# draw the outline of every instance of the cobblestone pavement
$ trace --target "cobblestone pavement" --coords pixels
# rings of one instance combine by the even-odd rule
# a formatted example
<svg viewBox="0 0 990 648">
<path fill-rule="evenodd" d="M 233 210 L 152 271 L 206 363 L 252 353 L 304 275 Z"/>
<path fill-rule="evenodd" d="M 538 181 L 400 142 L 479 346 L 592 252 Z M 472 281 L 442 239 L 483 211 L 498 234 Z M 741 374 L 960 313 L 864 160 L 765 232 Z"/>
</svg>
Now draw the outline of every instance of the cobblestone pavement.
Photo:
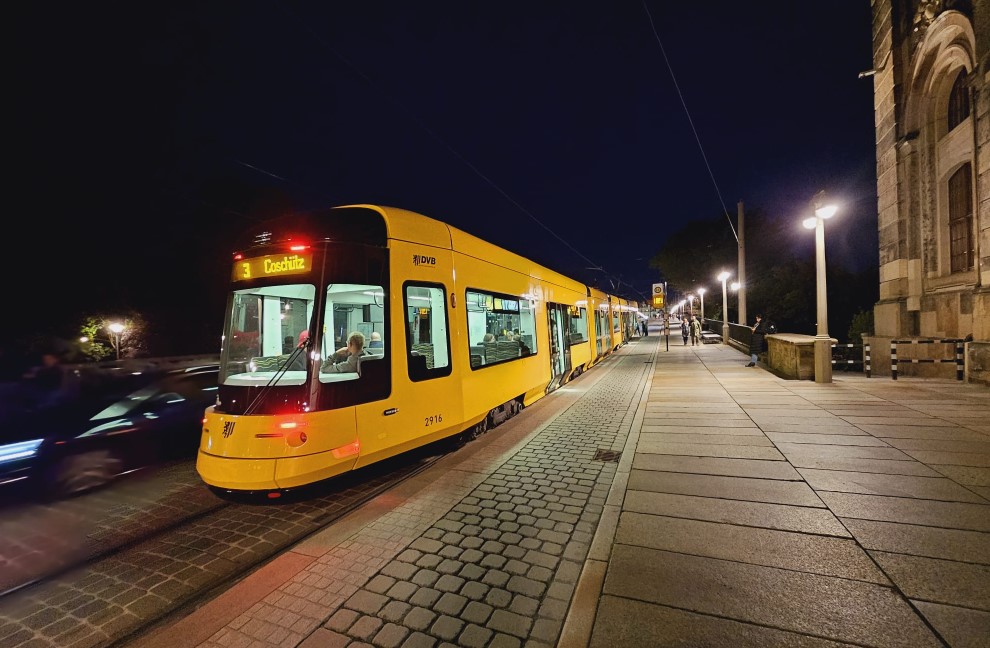
<svg viewBox="0 0 990 648">
<path fill-rule="evenodd" d="M 134 641 L 134 646 L 360 646 L 403 647 L 454 645 L 475 647 L 552 646 L 556 642 L 616 471 L 618 457 L 631 428 L 656 344 L 629 345 L 596 368 L 484 437 L 378 499 L 378 510 L 354 517 L 294 548 L 272 584 L 254 586 L 253 602 L 245 606 L 251 583 L 171 625 Z M 535 417 L 548 418 L 534 429 Z"/>
<path fill-rule="evenodd" d="M 119 486 L 130 487 L 126 496 L 117 488 L 47 507 L 27 507 L 16 519 L 3 524 L 17 539 L 5 538 L 4 546 L 26 549 L 6 562 L 19 567 L 19 573 L 41 574 L 102 549 L 123 547 L 78 568 L 10 593 L 0 600 L 0 644 L 5 648 L 21 646 L 70 646 L 82 648 L 111 645 L 252 568 L 436 459 L 423 451 L 404 462 L 392 461 L 338 480 L 321 495 L 304 501 L 268 506 L 233 504 L 215 498 L 197 477 L 192 463 L 179 464 L 150 479 L 122 482 Z M 65 549 L 68 556 L 64 559 L 33 562 L 34 558 Z M 85 520 L 86 513 L 101 515 L 98 519 Z M 33 533 L 25 532 L 35 522 Z M 170 484 L 173 488 L 153 490 Z"/>
<path fill-rule="evenodd" d="M 103 554 L 188 518 L 225 505 L 203 487 L 191 459 L 145 470 L 102 489 L 69 499 L 47 503 L 23 500 L 0 509 L 0 593 L 22 586 Z"/>
</svg>

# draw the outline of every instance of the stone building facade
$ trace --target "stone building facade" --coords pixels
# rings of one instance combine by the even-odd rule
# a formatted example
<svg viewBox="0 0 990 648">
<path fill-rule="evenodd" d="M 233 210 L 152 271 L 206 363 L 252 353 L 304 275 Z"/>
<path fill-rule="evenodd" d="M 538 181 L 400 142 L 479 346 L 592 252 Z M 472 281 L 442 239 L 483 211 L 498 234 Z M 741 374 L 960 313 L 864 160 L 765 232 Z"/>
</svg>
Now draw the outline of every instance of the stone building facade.
<svg viewBox="0 0 990 648">
<path fill-rule="evenodd" d="M 990 0 L 873 0 L 873 72 L 877 157 L 880 299 L 874 307 L 876 367 L 883 374 L 884 340 L 894 339 L 964 338 L 971 341 L 966 350 L 968 376 L 981 382 L 990 380 L 990 86 Z M 910 374 L 948 375 L 934 363 L 903 367 Z M 933 345 L 918 345 L 918 353 L 936 352 Z"/>
</svg>

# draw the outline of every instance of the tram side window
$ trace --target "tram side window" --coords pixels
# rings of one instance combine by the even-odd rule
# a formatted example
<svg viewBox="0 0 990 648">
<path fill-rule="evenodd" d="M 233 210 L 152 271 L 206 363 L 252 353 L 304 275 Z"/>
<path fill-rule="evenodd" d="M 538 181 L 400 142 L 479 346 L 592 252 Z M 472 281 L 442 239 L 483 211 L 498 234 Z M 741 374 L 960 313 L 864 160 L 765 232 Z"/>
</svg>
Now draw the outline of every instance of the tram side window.
<svg viewBox="0 0 990 648">
<path fill-rule="evenodd" d="M 571 345 L 585 343 L 588 329 L 587 314 L 587 309 L 582 307 L 571 307 L 570 312 L 569 343 Z"/>
<path fill-rule="evenodd" d="M 417 381 L 446 376 L 451 373 L 448 314 L 445 296 L 445 289 L 442 285 L 407 283 L 404 287 L 404 309 L 406 316 L 407 332 L 407 356 L 410 380 Z"/>
<path fill-rule="evenodd" d="M 621 333 L 620 315 L 618 311 L 613 311 L 612 318 L 612 327 L 613 333 Z"/>
<path fill-rule="evenodd" d="M 468 323 L 469 350 L 472 369 L 529 356 L 537 353 L 536 321 L 534 305 L 528 300 L 511 296 L 468 289 L 465 300 Z"/>
</svg>

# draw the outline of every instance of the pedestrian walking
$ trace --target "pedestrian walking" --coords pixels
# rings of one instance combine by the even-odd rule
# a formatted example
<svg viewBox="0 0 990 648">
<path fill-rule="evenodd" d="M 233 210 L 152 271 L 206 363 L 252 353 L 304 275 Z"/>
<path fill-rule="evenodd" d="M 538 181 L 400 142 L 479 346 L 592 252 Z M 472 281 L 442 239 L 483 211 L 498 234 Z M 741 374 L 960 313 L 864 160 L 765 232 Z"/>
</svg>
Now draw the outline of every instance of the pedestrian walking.
<svg viewBox="0 0 990 648">
<path fill-rule="evenodd" d="M 701 324 L 697 317 L 692 315 L 689 326 L 692 346 L 700 344 L 701 328 Z"/>
<path fill-rule="evenodd" d="M 757 365 L 758 355 L 765 350 L 765 335 L 769 332 L 761 314 L 758 314 L 754 317 L 756 322 L 752 328 L 752 333 L 749 352 L 751 360 L 746 366 L 751 368 Z"/>
<path fill-rule="evenodd" d="M 681 332 L 683 340 L 683 344 L 687 345 L 689 340 L 690 332 L 689 326 L 688 322 L 686 318 L 681 318 Z"/>
</svg>

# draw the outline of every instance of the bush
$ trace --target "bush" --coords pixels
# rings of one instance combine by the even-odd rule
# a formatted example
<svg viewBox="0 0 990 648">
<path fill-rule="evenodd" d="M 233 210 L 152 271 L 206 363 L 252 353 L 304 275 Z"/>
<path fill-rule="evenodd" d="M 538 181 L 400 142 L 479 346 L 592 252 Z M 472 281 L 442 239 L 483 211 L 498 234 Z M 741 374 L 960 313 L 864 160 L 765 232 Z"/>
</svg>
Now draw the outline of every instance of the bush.
<svg viewBox="0 0 990 648">
<path fill-rule="evenodd" d="M 862 343 L 862 334 L 872 335 L 874 326 L 874 314 L 872 309 L 868 310 L 861 310 L 854 315 L 850 324 L 847 334 L 849 343 L 857 344 Z"/>
</svg>

